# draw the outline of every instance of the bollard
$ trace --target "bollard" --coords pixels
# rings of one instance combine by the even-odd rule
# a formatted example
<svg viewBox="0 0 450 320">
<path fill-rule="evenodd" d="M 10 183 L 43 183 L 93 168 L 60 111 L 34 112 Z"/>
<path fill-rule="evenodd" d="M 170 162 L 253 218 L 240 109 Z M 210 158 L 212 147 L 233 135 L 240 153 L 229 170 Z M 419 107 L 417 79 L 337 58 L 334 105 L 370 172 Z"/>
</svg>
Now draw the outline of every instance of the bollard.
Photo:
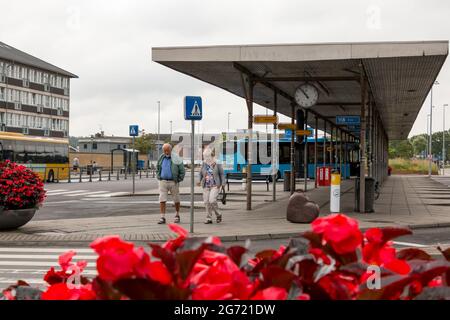
<svg viewBox="0 0 450 320">
<path fill-rule="evenodd" d="M 111 170 L 109 170 L 108 173 L 108 181 L 111 181 Z"/>
<path fill-rule="evenodd" d="M 139 170 L 139 177 L 141 180 L 142 176 L 142 170 Z"/>
<path fill-rule="evenodd" d="M 101 169 L 100 171 L 99 169 L 99 181 L 102 181 Z"/>
<path fill-rule="evenodd" d="M 125 169 L 125 172 L 124 179 L 127 180 L 127 171 L 129 170 Z"/>
<path fill-rule="evenodd" d="M 72 182 L 71 181 L 71 170 L 69 166 L 68 168 L 68 183 Z"/>
<path fill-rule="evenodd" d="M 333 213 L 339 213 L 340 211 L 340 184 L 341 176 L 339 172 L 338 171 L 334 171 L 331 175 L 331 179 L 330 198 L 330 212 Z"/>
<path fill-rule="evenodd" d="M 92 173 L 93 169 L 91 165 L 89 173 L 89 182 L 92 182 Z"/>
<path fill-rule="evenodd" d="M 117 170 L 117 180 L 120 180 L 119 176 L 120 174 L 120 170 Z"/>
<path fill-rule="evenodd" d="M 155 178 L 155 173 L 156 169 L 153 169 L 153 178 Z"/>
<path fill-rule="evenodd" d="M 146 170 L 146 178 L 150 178 L 149 177 L 148 167 Z"/>
<path fill-rule="evenodd" d="M 80 166 L 79 170 L 80 168 L 79 175 L 79 181 L 81 184 L 82 180 L 82 169 Z"/>
</svg>

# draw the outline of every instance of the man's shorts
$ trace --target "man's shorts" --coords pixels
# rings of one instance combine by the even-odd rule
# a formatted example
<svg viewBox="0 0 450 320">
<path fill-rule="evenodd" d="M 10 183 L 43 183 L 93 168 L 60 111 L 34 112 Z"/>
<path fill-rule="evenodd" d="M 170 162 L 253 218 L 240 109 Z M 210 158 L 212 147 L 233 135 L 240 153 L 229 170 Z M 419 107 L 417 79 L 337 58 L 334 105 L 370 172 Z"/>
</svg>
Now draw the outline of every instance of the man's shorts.
<svg viewBox="0 0 450 320">
<path fill-rule="evenodd" d="M 178 203 L 180 202 L 179 191 L 179 184 L 172 181 L 160 180 L 159 183 L 159 202 L 167 202 L 168 198 L 168 195 L 169 191 L 172 196 L 174 203 Z"/>
</svg>

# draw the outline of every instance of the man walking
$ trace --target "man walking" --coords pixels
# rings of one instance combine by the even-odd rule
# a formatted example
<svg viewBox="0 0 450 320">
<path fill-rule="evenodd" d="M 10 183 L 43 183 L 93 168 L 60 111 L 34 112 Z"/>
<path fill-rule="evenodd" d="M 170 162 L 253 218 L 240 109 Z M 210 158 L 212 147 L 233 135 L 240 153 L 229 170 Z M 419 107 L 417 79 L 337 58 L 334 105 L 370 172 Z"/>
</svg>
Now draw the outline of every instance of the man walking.
<svg viewBox="0 0 450 320">
<path fill-rule="evenodd" d="M 172 152 L 172 148 L 170 144 L 163 144 L 163 153 L 158 160 L 157 165 L 157 178 L 159 181 L 159 197 L 161 217 L 158 224 L 165 224 L 166 222 L 165 215 L 167 198 L 170 191 L 175 205 L 176 213 L 174 221 L 176 223 L 180 223 L 180 217 L 179 212 L 180 208 L 179 183 L 184 180 L 185 172 L 182 159 L 176 154 Z"/>
</svg>

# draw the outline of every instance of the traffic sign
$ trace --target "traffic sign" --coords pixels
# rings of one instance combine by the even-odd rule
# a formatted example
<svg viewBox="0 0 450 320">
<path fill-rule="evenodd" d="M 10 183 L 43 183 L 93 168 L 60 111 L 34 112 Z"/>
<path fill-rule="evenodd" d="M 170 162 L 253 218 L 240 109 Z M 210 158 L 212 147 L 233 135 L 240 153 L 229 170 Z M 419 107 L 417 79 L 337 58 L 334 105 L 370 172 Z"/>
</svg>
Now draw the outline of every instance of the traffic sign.
<svg viewBox="0 0 450 320">
<path fill-rule="evenodd" d="M 257 115 L 256 115 L 254 117 L 254 123 L 259 124 L 268 124 L 266 123 L 272 124 L 276 124 L 278 121 L 278 117 L 276 116 Z"/>
<path fill-rule="evenodd" d="M 202 118 L 202 98 L 197 96 L 186 96 L 184 99 L 184 116 L 185 120 L 201 120 Z"/>
<path fill-rule="evenodd" d="M 336 124 L 339 125 L 356 125 L 360 124 L 360 116 L 336 116 Z"/>
<path fill-rule="evenodd" d="M 129 128 L 129 136 L 135 137 L 139 135 L 139 126 L 137 125 L 130 125 Z"/>
<path fill-rule="evenodd" d="M 301 136 L 312 136 L 312 130 L 296 130 L 296 135 Z"/>
<path fill-rule="evenodd" d="M 348 125 L 347 127 L 349 131 L 360 131 L 361 127 L 360 129 L 360 125 Z"/>
<path fill-rule="evenodd" d="M 278 125 L 278 129 L 281 130 L 294 130 L 296 129 L 296 125 L 295 124 L 287 123 L 279 123 Z"/>
</svg>

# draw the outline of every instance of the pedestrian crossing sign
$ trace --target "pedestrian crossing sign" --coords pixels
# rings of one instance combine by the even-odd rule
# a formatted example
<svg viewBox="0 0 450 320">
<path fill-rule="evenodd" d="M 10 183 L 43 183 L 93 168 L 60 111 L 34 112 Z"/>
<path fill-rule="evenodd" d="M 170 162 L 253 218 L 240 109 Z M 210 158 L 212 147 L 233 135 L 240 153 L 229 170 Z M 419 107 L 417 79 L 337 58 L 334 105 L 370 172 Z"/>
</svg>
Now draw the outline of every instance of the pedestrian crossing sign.
<svg viewBox="0 0 450 320">
<path fill-rule="evenodd" d="M 197 96 L 186 96 L 184 99 L 184 114 L 185 120 L 201 120 L 202 118 L 202 98 Z"/>
<path fill-rule="evenodd" d="M 138 125 L 130 125 L 129 128 L 129 136 L 138 136 L 139 134 L 139 129 Z"/>
</svg>

